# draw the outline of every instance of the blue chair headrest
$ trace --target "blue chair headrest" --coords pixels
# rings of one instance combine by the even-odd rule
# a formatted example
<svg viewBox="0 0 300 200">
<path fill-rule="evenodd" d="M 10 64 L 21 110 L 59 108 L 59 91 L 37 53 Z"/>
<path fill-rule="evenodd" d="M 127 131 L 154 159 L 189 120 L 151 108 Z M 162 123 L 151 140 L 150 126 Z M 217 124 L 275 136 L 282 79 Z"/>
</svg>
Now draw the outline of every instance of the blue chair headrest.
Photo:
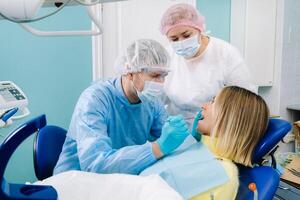
<svg viewBox="0 0 300 200">
<path fill-rule="evenodd" d="M 266 133 L 257 145 L 254 152 L 253 157 L 253 163 L 260 164 L 262 160 L 263 156 L 264 156 L 270 152 L 277 144 L 291 129 L 291 124 L 288 122 L 284 120 L 280 119 L 270 119 L 268 125 Z"/>
</svg>

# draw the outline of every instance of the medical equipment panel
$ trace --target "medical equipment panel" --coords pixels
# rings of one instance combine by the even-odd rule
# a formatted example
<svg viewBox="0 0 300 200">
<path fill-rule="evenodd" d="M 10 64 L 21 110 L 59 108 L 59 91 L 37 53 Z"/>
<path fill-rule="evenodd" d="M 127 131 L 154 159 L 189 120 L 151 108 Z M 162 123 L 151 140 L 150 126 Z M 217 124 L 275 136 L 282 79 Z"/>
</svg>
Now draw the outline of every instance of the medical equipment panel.
<svg viewBox="0 0 300 200">
<path fill-rule="evenodd" d="M 31 113 L 30 112 L 27 107 L 28 103 L 28 100 L 24 92 L 14 83 L 10 81 L 0 81 L 0 128 L 5 127 L 11 124 L 12 124 L 12 120 L 17 119 L 19 119 L 27 116 Z M 12 116 L 18 113 L 16 112 L 21 113 L 16 116 Z"/>
<path fill-rule="evenodd" d="M 20 107 L 18 108 L 26 107 L 28 104 L 28 100 L 25 94 L 24 93 L 17 85 L 10 81 L 1 81 L 0 84 L 0 109 L 9 109 L 15 107 Z"/>
</svg>

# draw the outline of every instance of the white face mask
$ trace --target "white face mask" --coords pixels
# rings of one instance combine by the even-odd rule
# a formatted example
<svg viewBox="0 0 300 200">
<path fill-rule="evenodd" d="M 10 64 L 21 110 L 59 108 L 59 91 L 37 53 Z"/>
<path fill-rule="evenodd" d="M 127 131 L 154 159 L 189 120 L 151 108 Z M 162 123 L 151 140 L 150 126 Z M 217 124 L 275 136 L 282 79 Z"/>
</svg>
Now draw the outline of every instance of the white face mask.
<svg viewBox="0 0 300 200">
<path fill-rule="evenodd" d="M 197 34 L 187 39 L 180 41 L 173 42 L 171 43 L 172 47 L 176 53 L 177 54 L 184 57 L 185 59 L 191 58 L 196 55 L 201 45 L 201 39 L 199 42 L 199 34 Z"/>
<path fill-rule="evenodd" d="M 162 97 L 164 91 L 164 87 L 163 83 L 156 82 L 152 81 L 144 81 L 144 87 L 143 91 L 139 92 L 137 89 L 137 94 L 140 100 L 143 102 L 143 100 L 145 101 L 147 99 L 151 101 L 153 101 L 157 99 L 161 98 L 161 95 Z"/>
</svg>

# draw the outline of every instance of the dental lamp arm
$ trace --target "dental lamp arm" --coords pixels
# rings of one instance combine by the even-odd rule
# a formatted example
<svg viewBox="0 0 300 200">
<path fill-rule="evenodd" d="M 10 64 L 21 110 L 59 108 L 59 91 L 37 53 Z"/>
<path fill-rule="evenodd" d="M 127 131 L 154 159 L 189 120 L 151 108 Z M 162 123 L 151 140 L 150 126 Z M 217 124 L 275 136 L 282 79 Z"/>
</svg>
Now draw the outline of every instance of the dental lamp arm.
<svg viewBox="0 0 300 200">
<path fill-rule="evenodd" d="M 26 23 L 20 23 L 20 26 L 31 33 L 38 36 L 84 36 L 95 35 L 99 35 L 103 33 L 103 28 L 101 24 L 99 19 L 98 19 L 90 6 L 86 6 L 87 11 L 89 16 L 98 29 L 97 31 L 89 30 L 70 31 L 41 31 L 34 28 L 30 26 Z"/>
<path fill-rule="evenodd" d="M 79 4 L 85 6 L 87 10 L 89 16 L 95 25 L 97 30 L 85 30 L 63 31 L 44 31 L 38 30 L 28 25 L 28 23 L 40 20 L 50 16 L 58 12 L 67 5 L 74 5 L 74 2 L 71 0 L 61 0 L 59 5 L 54 2 L 56 1 L 50 0 L 0 0 L 0 18 L 3 18 L 12 22 L 19 23 L 20 26 L 31 33 L 38 36 L 83 36 L 98 35 L 103 33 L 103 28 L 101 24 L 100 20 L 96 15 L 91 6 L 100 3 L 113 2 L 122 1 L 126 0 L 74 0 Z M 42 5 L 48 6 L 50 5 L 60 7 L 56 11 L 47 15 L 37 18 L 33 18 Z"/>
</svg>

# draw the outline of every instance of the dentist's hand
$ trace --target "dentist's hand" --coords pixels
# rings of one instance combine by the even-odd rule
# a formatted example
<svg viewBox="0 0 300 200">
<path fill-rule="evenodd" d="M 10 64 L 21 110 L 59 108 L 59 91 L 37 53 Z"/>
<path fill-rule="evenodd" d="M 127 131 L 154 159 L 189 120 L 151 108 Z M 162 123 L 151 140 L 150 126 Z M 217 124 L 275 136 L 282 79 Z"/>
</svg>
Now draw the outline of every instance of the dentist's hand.
<svg viewBox="0 0 300 200">
<path fill-rule="evenodd" d="M 188 135 L 189 134 L 187 125 L 182 116 L 178 115 L 179 116 L 173 116 L 169 117 L 167 121 L 164 125 L 162 129 L 162 133 L 160 138 L 156 141 L 160 148 L 160 149 L 164 155 L 166 155 L 170 153 L 180 146 Z"/>
<path fill-rule="evenodd" d="M 200 110 L 196 116 L 194 120 L 191 134 L 198 142 L 201 140 L 201 134 L 197 132 L 197 128 L 199 120 L 203 118 L 202 114 L 202 110 Z"/>
</svg>

